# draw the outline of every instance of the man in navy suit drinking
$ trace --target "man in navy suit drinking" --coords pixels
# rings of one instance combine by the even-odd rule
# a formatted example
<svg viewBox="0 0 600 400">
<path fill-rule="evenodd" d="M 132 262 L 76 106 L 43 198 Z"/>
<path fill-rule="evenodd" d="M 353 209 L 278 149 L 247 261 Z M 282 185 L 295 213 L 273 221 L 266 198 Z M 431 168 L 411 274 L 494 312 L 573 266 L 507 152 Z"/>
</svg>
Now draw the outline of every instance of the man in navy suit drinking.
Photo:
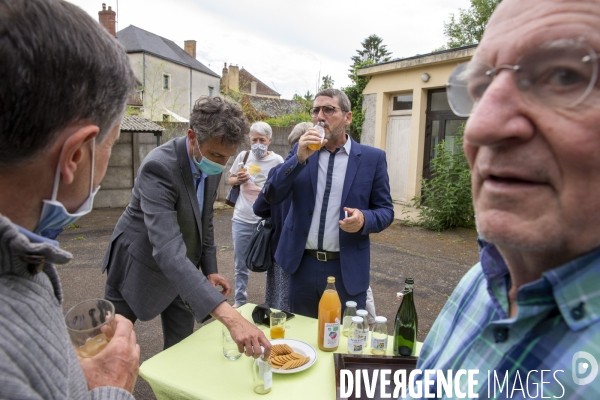
<svg viewBox="0 0 600 400">
<path fill-rule="evenodd" d="M 309 129 L 292 149 L 285 162 L 272 177 L 263 190 L 266 201 L 276 204 L 291 195 L 292 203 L 283 227 L 280 241 L 275 256 L 277 263 L 290 274 L 290 307 L 292 312 L 316 318 L 318 314 L 318 303 L 327 283 L 327 276 L 336 277 L 336 287 L 343 306 L 347 300 L 355 300 L 360 308 L 365 308 L 367 290 L 369 286 L 370 254 L 369 234 L 380 232 L 392 223 L 394 216 L 385 154 L 382 150 L 360 144 L 347 135 L 345 130 L 352 120 L 351 103 L 344 93 L 336 89 L 326 89 L 316 95 L 311 112 L 314 124 L 321 124 L 325 131 L 324 141 L 316 128 Z M 319 150 L 310 149 L 323 144 Z"/>
</svg>

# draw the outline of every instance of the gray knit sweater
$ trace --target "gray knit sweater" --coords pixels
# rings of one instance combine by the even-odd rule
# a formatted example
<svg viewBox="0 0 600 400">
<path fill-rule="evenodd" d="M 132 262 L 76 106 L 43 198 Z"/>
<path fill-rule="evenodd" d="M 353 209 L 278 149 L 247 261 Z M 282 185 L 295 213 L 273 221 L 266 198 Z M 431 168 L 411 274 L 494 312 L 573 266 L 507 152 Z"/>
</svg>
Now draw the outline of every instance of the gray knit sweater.
<svg viewBox="0 0 600 400">
<path fill-rule="evenodd" d="M 71 254 L 46 243 L 32 243 L 13 226 L 8 219 L 0 215 L 0 399 L 132 399 L 130 392 L 114 387 L 103 387 L 88 391 L 85 378 L 67 333 L 62 312 L 62 292 L 58 275 L 53 263 L 64 264 L 72 258 Z"/>
</svg>

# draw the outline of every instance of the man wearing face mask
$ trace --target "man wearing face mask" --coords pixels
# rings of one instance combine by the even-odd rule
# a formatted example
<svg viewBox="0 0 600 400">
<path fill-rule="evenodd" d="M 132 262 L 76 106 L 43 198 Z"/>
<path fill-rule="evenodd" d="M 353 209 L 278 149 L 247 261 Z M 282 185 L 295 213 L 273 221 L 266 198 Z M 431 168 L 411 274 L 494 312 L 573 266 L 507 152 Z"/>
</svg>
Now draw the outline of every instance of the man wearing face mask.
<svg viewBox="0 0 600 400">
<path fill-rule="evenodd" d="M 65 264 L 71 260 L 71 254 L 59 248 L 58 243 L 42 236 L 54 235 L 92 209 L 93 198 L 106 171 L 112 146 L 119 136 L 119 127 L 129 94 L 134 87 L 135 79 L 125 52 L 112 37 L 83 11 L 70 3 L 54 0 L 0 1 L 0 76 L 3 80 L 0 89 L 0 289 L 0 398 L 7 399 L 130 399 L 138 373 L 140 351 L 131 322 L 120 315 L 115 316 L 116 325 L 113 337 L 101 352 L 90 358 L 78 358 L 68 335 L 62 311 L 63 293 L 55 264 Z"/>
<path fill-rule="evenodd" d="M 235 277 L 235 300 L 234 309 L 246 303 L 247 297 L 246 289 L 249 272 L 245 264 L 244 253 L 249 244 L 256 224 L 261 219 L 254 214 L 253 206 L 268 176 L 269 170 L 283 162 L 283 158 L 272 151 L 267 150 L 272 141 L 272 129 L 266 122 L 255 122 L 250 129 L 251 152 L 242 151 L 236 159 L 230 171 L 229 185 L 240 185 L 240 194 L 236 202 L 232 220 L 232 233 L 234 249 Z M 248 156 L 245 164 L 246 155 Z"/>
<path fill-rule="evenodd" d="M 132 200 L 117 223 L 103 261 L 102 270 L 108 270 L 105 292 L 105 297 L 114 303 L 117 311 L 134 322 L 138 319 L 146 321 L 160 315 L 163 329 L 164 349 L 172 346 L 193 333 L 194 319 L 200 323 L 210 314 L 227 326 L 241 351 L 245 351 L 246 355 L 257 357 L 261 354 L 261 344 L 270 353 L 270 343 L 258 328 L 248 322 L 225 301 L 231 290 L 229 283 L 218 272 L 213 230 L 213 205 L 224 166 L 240 144 L 244 142 L 248 129 L 246 119 L 238 106 L 216 97 L 198 99 L 193 109 L 187 136 L 172 140 L 150 152 L 140 166 L 132 194 Z"/>
</svg>

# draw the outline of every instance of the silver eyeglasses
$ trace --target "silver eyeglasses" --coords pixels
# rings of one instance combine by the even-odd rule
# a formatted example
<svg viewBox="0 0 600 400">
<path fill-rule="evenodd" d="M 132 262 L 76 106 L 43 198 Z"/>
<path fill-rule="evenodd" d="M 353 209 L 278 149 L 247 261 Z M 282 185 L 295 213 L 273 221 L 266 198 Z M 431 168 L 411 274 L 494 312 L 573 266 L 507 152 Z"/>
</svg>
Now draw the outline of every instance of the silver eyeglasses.
<svg viewBox="0 0 600 400">
<path fill-rule="evenodd" d="M 562 39 L 547 43 L 532 51 L 521 56 L 518 60 L 516 65 L 500 65 L 495 67 L 488 64 L 471 61 L 460 65 L 453 70 L 446 86 L 449 104 L 456 115 L 466 117 L 470 115 L 494 79 L 503 69 L 513 71 L 515 85 L 525 99 L 555 108 L 571 108 L 583 102 L 595 86 L 598 75 L 598 54 L 581 39 Z"/>
</svg>

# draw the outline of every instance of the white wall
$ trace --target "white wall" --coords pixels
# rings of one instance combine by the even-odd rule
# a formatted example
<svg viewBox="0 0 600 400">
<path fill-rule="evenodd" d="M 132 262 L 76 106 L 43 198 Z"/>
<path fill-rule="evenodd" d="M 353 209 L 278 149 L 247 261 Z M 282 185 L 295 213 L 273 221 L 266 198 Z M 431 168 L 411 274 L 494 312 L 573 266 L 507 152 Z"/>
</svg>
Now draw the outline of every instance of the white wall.
<svg viewBox="0 0 600 400">
<path fill-rule="evenodd" d="M 220 78 L 205 74 L 187 67 L 164 60 L 148 54 L 134 53 L 128 55 L 136 77 L 144 86 L 144 117 L 154 121 L 162 121 L 163 114 L 167 114 L 165 108 L 189 120 L 191 109 L 195 101 L 201 96 L 209 95 L 209 85 L 214 88 L 213 95 L 217 96 L 219 92 Z M 169 74 L 171 78 L 171 90 L 163 91 L 163 74 Z M 190 77 L 191 79 L 191 100 L 190 97 Z M 145 57 L 145 73 L 143 66 Z M 172 118 L 171 121 L 177 122 Z"/>
</svg>

